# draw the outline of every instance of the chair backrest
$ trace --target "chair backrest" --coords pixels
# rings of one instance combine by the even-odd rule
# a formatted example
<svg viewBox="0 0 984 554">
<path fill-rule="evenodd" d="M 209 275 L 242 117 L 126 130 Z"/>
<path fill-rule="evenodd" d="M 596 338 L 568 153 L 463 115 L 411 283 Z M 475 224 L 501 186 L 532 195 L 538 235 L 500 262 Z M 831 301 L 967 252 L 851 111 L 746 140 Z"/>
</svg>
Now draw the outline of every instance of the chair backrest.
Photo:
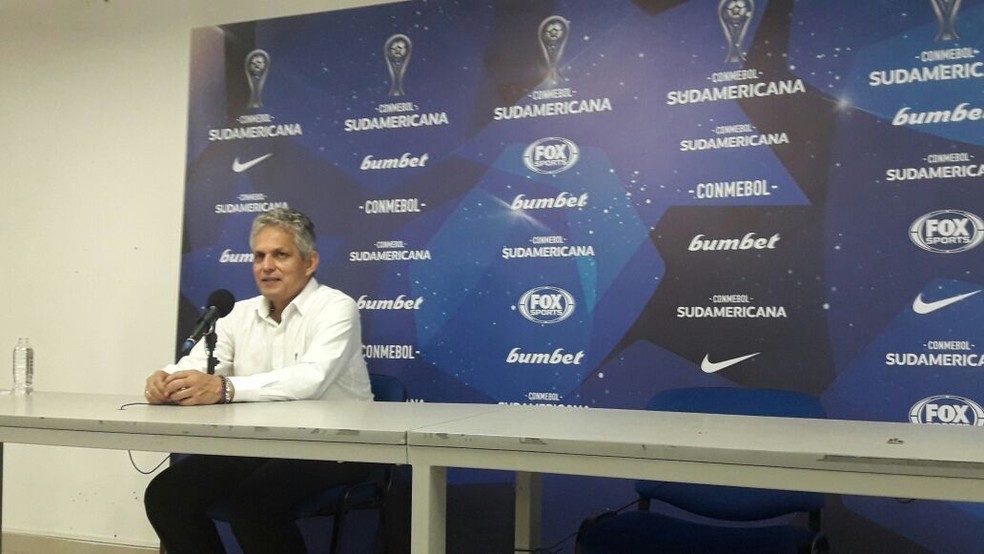
<svg viewBox="0 0 984 554">
<path fill-rule="evenodd" d="M 407 398 L 407 393 L 406 388 L 400 380 L 393 376 L 371 373 L 369 375 L 371 390 L 376 401 L 393 402 L 404 402 Z"/>
<path fill-rule="evenodd" d="M 720 519 L 738 521 L 754 521 L 797 512 L 816 512 L 822 508 L 826 496 L 817 493 L 678 483 L 638 481 L 635 489 L 643 499 L 653 498 L 668 503 L 693 513 Z M 766 389 L 749 389 L 732 387 L 692 388 L 670 389 L 656 394 L 647 405 L 647 409 L 661 411 L 782 417 L 825 418 L 827 414 L 818 399 L 804 393 Z"/>
</svg>

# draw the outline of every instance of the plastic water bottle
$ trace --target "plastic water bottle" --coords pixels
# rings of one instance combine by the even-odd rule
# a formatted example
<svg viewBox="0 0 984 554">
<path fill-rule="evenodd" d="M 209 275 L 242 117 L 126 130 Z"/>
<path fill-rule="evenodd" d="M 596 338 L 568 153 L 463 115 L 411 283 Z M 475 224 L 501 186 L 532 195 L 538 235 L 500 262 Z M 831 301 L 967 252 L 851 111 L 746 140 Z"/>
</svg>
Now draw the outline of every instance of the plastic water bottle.
<svg viewBox="0 0 984 554">
<path fill-rule="evenodd" d="M 30 394 L 33 390 L 33 372 L 34 354 L 33 349 L 30 344 L 28 338 L 19 338 L 13 352 L 13 394 Z"/>
</svg>

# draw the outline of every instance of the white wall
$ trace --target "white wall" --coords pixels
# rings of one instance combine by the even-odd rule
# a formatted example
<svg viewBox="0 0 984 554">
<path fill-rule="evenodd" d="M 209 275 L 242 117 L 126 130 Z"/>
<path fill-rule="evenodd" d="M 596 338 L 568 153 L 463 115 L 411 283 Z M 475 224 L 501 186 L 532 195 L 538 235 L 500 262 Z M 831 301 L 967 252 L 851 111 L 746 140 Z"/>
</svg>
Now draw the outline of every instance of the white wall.
<svg viewBox="0 0 984 554">
<path fill-rule="evenodd" d="M 36 352 L 36 390 L 141 395 L 144 377 L 172 356 L 176 320 L 187 113 L 190 28 L 381 3 L 369 0 L 0 0 L 0 259 L 0 287 L 3 291 L 0 346 L 12 349 L 18 336 L 30 336 Z M 5 446 L 3 530 L 138 545 L 158 543 L 143 514 L 142 493 L 150 477 L 139 474 L 131 466 L 125 452 L 10 445 Z M 138 464 L 148 469 L 162 459 L 161 454 L 135 453 Z M 10 374 L 0 362 L 0 388 L 10 387 Z"/>
</svg>

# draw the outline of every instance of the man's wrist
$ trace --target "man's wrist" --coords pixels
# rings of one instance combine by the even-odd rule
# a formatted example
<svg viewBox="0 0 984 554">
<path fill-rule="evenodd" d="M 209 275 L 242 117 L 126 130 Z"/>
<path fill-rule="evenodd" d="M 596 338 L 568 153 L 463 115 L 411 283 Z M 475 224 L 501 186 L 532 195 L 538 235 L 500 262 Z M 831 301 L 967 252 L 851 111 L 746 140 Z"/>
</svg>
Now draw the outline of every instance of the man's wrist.
<svg viewBox="0 0 984 554">
<path fill-rule="evenodd" d="M 219 403 L 225 404 L 233 402 L 235 391 L 231 380 L 224 376 L 219 376 L 221 382 L 220 398 Z"/>
</svg>

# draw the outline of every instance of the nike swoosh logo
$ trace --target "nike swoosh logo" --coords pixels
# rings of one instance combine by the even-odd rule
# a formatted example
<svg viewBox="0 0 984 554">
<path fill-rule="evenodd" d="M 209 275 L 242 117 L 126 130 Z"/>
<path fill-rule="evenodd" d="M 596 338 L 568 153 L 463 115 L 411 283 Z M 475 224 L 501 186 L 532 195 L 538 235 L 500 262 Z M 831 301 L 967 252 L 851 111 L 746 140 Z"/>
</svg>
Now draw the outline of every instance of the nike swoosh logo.
<svg viewBox="0 0 984 554">
<path fill-rule="evenodd" d="M 741 362 L 756 356 L 762 352 L 755 353 L 730 359 L 718 362 L 711 362 L 708 355 L 705 356 L 700 365 L 702 371 L 706 373 L 714 373 Z"/>
<path fill-rule="evenodd" d="M 975 295 L 982 291 L 979 290 L 931 302 L 924 302 L 921 293 L 917 296 L 913 302 L 912 308 L 915 313 L 922 315 L 928 314 Z"/>
<path fill-rule="evenodd" d="M 243 172 L 251 168 L 265 160 L 273 155 L 272 152 L 264 155 L 242 163 L 239 160 L 237 156 L 233 163 L 232 168 L 234 172 L 239 173 Z"/>
</svg>

